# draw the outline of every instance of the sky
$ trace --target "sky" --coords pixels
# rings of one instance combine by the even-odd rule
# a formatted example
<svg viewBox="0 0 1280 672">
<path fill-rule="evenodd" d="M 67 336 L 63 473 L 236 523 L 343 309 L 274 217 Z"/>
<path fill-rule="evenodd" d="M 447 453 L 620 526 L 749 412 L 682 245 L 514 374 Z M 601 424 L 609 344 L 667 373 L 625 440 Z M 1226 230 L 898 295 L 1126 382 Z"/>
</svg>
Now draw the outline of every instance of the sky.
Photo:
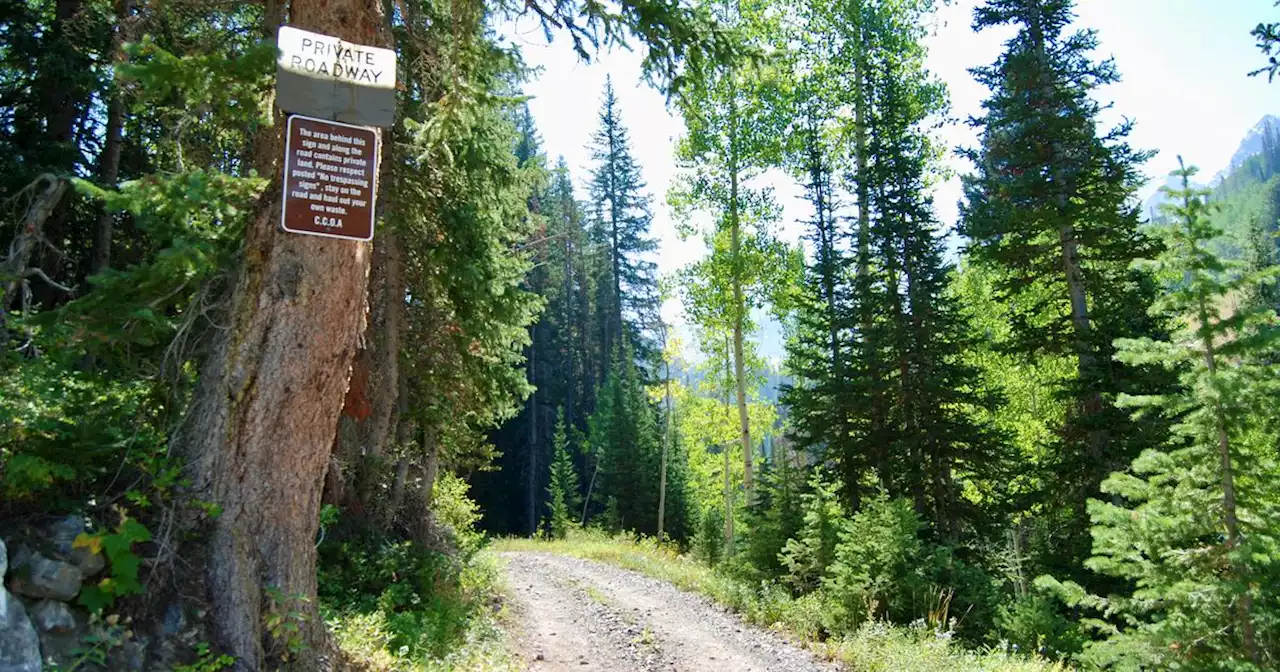
<svg viewBox="0 0 1280 672">
<path fill-rule="evenodd" d="M 1189 165 L 1198 165 L 1205 180 L 1226 166 L 1244 135 L 1266 114 L 1280 114 L 1280 81 L 1269 85 L 1265 76 L 1246 76 L 1265 61 L 1248 32 L 1260 21 L 1280 19 L 1274 0 L 1079 0 L 1076 27 L 1097 30 L 1100 44 L 1094 56 L 1114 59 L 1123 80 L 1096 92 L 1100 101 L 1113 104 L 1102 120 L 1109 125 L 1128 117 L 1136 122 L 1130 140 L 1134 147 L 1159 151 L 1146 165 L 1146 174 L 1154 180 L 1138 195 L 1145 200 L 1176 166 L 1179 153 Z M 662 94 L 644 83 L 640 75 L 641 53 L 619 49 L 599 54 L 589 63 L 581 62 L 564 36 L 548 44 L 536 19 L 527 17 L 512 20 L 497 29 L 503 40 L 519 46 L 527 63 L 541 71 L 524 89 L 550 161 L 563 155 L 584 199 L 592 133 L 598 126 L 599 107 L 606 77 L 611 77 L 619 99 L 622 117 L 653 202 L 652 234 L 659 240 L 658 269 L 665 276 L 702 256 L 702 243 L 699 239 L 680 240 L 664 198 L 675 174 L 674 145 L 683 125 Z M 971 17 L 978 0 L 953 0 L 937 11 L 927 43 L 927 67 L 949 87 L 952 120 L 939 131 L 948 147 L 977 146 L 977 134 L 963 121 L 979 113 L 987 92 L 967 71 L 997 59 L 1010 30 L 971 31 Z M 801 231 L 797 222 L 804 216 L 799 187 L 778 172 L 766 175 L 785 209 L 778 235 L 794 241 Z M 960 191 L 958 176 L 938 186 L 934 198 L 939 219 L 948 228 L 955 222 Z M 775 359 L 782 355 L 776 324 L 768 323 L 759 335 L 762 354 Z M 950 154 L 946 164 L 956 176 L 968 170 L 965 160 Z M 671 301 L 662 310 L 667 319 L 681 322 L 678 303 Z"/>
</svg>

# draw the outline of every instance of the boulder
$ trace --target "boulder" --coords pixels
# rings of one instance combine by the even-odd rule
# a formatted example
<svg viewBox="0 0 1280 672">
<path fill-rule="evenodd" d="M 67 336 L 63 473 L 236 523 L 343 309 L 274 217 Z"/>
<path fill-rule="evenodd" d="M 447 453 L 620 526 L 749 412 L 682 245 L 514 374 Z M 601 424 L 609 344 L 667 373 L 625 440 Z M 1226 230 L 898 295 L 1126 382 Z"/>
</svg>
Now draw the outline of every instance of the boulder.
<svg viewBox="0 0 1280 672">
<path fill-rule="evenodd" d="M 84 517 L 77 515 L 69 515 L 50 525 L 46 531 L 52 553 L 56 559 L 66 561 L 80 569 L 83 577 L 92 577 L 104 569 L 106 561 L 101 553 L 96 553 L 86 547 L 75 547 L 75 540 L 82 534 L 88 533 Z"/>
<path fill-rule="evenodd" d="M 65 560 L 69 559 L 72 554 L 75 539 L 81 534 L 86 532 L 85 517 L 73 514 L 65 517 L 48 526 L 46 539 L 50 545 L 50 549 L 57 558 Z"/>
<path fill-rule="evenodd" d="M 37 552 L 31 552 L 22 558 L 21 564 L 15 564 L 10 573 L 9 587 L 14 592 L 24 596 L 39 599 L 52 599 L 62 601 L 71 601 L 79 594 L 84 576 L 79 568 L 67 563 L 50 559 Z"/>
<path fill-rule="evenodd" d="M 76 629 L 77 624 L 72 612 L 68 605 L 58 601 L 45 599 L 35 604 L 31 609 L 31 619 L 41 632 L 66 633 Z"/>
<path fill-rule="evenodd" d="M 28 618 L 22 602 L 0 586 L 0 672 L 40 672 L 42 668 L 41 652 L 36 631 Z"/>
</svg>

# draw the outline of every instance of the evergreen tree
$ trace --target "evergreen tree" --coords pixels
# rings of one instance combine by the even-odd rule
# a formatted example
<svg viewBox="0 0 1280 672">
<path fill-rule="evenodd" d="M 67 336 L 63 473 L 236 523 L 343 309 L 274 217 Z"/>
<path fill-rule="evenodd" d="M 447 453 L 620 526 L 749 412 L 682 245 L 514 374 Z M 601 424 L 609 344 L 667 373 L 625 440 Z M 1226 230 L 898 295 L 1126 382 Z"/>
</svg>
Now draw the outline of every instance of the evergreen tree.
<svg viewBox="0 0 1280 672">
<path fill-rule="evenodd" d="M 658 500 L 660 441 L 655 414 L 648 401 L 645 389 L 640 379 L 640 372 L 629 350 L 623 349 L 616 356 L 606 381 L 599 389 L 594 413 L 589 420 L 589 441 L 599 470 L 598 493 L 592 496 L 589 488 L 587 506 L 589 511 L 593 502 L 608 503 L 606 523 L 616 530 L 629 530 L 651 535 L 656 532 L 656 515 Z"/>
<path fill-rule="evenodd" d="M 1076 378 L 1066 391 L 1073 401 L 1052 472 L 1044 477 L 1045 486 L 1052 484 L 1052 498 L 1065 503 L 1064 537 L 1044 549 L 1051 561 L 1077 565 L 1087 550 L 1085 504 L 1107 474 L 1131 461 L 1137 449 L 1162 431 L 1160 422 L 1134 423 L 1114 407 L 1115 395 L 1155 382 L 1142 379 L 1149 372 L 1110 363 L 1115 338 L 1160 334 L 1160 318 L 1147 312 L 1155 289 L 1147 274 L 1130 268 L 1132 259 L 1153 256 L 1159 245 L 1139 230 L 1132 194 L 1141 183 L 1139 166 L 1148 154 L 1134 150 L 1124 141 L 1131 128 L 1129 121 L 1100 136 L 1096 126 L 1102 107 L 1091 94 L 1119 78 L 1113 62 L 1089 59 L 1098 39 L 1092 31 L 1066 32 L 1072 18 L 1072 0 L 992 0 L 975 11 L 974 29 L 1013 24 L 1016 32 L 995 64 L 973 70 L 975 77 L 992 90 L 982 117 L 972 122 L 982 129 L 982 148 L 966 152 L 978 170 L 965 178 L 960 230 L 968 238 L 967 255 L 997 272 L 996 292 L 1011 310 L 1014 349 L 1027 357 L 1069 352 L 1076 360 Z"/>
<path fill-rule="evenodd" d="M 647 361 L 653 353 L 652 333 L 657 327 L 658 294 L 654 263 L 646 256 L 657 248 L 648 231 L 652 218 L 639 165 L 633 159 L 627 131 L 621 120 L 619 107 L 611 79 L 607 79 L 599 117 L 600 125 L 592 140 L 592 159 L 596 164 L 590 175 L 589 194 L 594 206 L 592 235 L 594 244 L 604 253 L 597 287 L 599 308 L 602 312 L 600 351 L 609 356 L 626 341 L 641 361 Z"/>
<path fill-rule="evenodd" d="M 1106 620 L 1092 622 L 1106 639 L 1088 644 L 1083 658 L 1091 664 L 1117 669 L 1262 670 L 1280 664 L 1280 576 L 1272 559 L 1280 549 L 1276 446 L 1280 429 L 1271 399 L 1278 373 L 1271 361 L 1280 335 L 1273 310 L 1233 305 L 1231 299 L 1259 284 L 1274 282 L 1278 267 L 1251 274 L 1218 258 L 1208 246 L 1221 232 L 1210 223 L 1203 191 L 1189 186 L 1194 169 L 1177 170 L 1182 189 L 1168 191 L 1175 201 L 1164 205 L 1170 223 L 1160 232 L 1167 245 L 1161 254 L 1144 265 L 1168 283 L 1155 308 L 1176 315 L 1178 328 L 1169 339 L 1120 339 L 1116 358 L 1129 363 L 1155 363 L 1179 374 L 1182 385 L 1177 393 L 1125 396 L 1120 402 L 1141 414 L 1157 408 L 1181 417 L 1166 445 L 1146 449 L 1127 471 L 1113 474 L 1102 486 L 1110 500 L 1090 500 L 1094 554 L 1087 564 L 1092 570 L 1125 580 L 1126 591 L 1103 598 L 1086 596 L 1078 586 L 1042 580 L 1075 602 L 1100 609 Z"/>
<path fill-rule="evenodd" d="M 567 433 L 563 410 L 558 411 L 553 442 L 553 454 L 550 470 L 548 490 L 548 514 L 544 521 L 544 527 L 548 535 L 562 540 L 569 530 L 575 526 L 581 501 L 578 476 L 570 452 L 570 443 Z"/>
</svg>

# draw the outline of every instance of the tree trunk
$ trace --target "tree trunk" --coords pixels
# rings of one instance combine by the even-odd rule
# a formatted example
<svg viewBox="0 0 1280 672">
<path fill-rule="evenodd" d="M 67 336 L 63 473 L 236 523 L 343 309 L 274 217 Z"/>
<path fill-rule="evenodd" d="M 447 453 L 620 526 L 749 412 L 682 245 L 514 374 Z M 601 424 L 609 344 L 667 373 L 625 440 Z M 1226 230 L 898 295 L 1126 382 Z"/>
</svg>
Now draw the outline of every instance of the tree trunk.
<svg viewBox="0 0 1280 672">
<path fill-rule="evenodd" d="M 228 326 L 217 335 L 183 426 L 175 439 L 191 481 L 189 497 L 218 505 L 222 515 L 202 524 L 202 545 L 182 551 L 200 567 L 215 647 L 237 657 L 236 670 L 255 671 L 282 661 L 287 647 L 263 628 L 265 611 L 282 608 L 278 600 L 307 616 L 298 634 L 306 648 L 295 653 L 294 666 L 309 670 L 330 668 L 334 651 L 315 606 L 316 581 L 315 546 L 321 489 L 364 319 L 370 244 L 286 233 L 279 229 L 281 206 L 279 158 L 284 146 L 280 123 L 265 141 L 276 158 L 273 183 L 264 192 L 246 230 L 245 253 L 229 305 Z M 294 0 L 290 24 L 360 44 L 389 45 L 381 4 L 367 0 Z"/>
<path fill-rule="evenodd" d="M 732 557 L 734 553 L 733 506 L 734 505 L 731 478 L 731 464 L 730 455 L 732 442 L 727 442 L 722 445 L 724 461 L 723 467 L 724 479 L 724 526 L 725 548 L 726 557 Z M 724 407 L 727 421 L 731 423 L 732 419 L 729 409 L 729 391 L 727 386 L 724 391 Z M 729 363 L 726 359 L 726 370 Z"/>
<path fill-rule="evenodd" d="M 667 477 L 669 453 L 672 440 L 672 403 L 670 363 L 666 350 L 667 344 L 667 334 L 666 325 L 662 324 L 662 341 L 665 370 L 665 402 L 666 408 L 663 441 L 660 470 L 660 485 L 657 528 L 657 540 L 663 541 L 665 517 L 665 507 L 667 487 Z"/>
<path fill-rule="evenodd" d="M 103 149 L 99 158 L 98 177 L 100 186 L 106 189 L 113 189 L 117 186 L 119 167 L 123 145 L 124 96 L 118 81 L 113 77 L 110 87 Z M 95 275 L 109 269 L 115 214 L 104 209 L 99 215 L 95 229 L 90 268 L 90 273 Z M 119 0 L 117 7 L 117 18 L 111 41 L 110 54 L 117 63 L 123 56 L 121 49 L 124 42 L 129 38 L 133 0 Z"/>
<path fill-rule="evenodd" d="M 22 219 L 18 223 L 16 236 L 9 246 L 9 255 L 0 266 L 0 281 L 4 281 L 3 290 L 0 294 L 0 325 L 6 312 L 17 297 L 28 277 L 36 273 L 32 266 L 32 257 L 44 241 L 44 224 L 62 201 L 68 187 L 68 181 L 48 174 L 39 177 L 23 191 L 31 191 L 30 204 Z"/>
<path fill-rule="evenodd" d="M 734 303 L 731 309 L 733 317 L 733 360 L 737 399 L 737 405 L 744 464 L 744 490 L 747 503 L 752 502 L 753 486 L 753 449 L 750 432 L 746 393 L 743 333 L 746 308 L 742 285 L 744 270 L 741 258 L 741 227 L 738 198 L 739 190 L 736 91 L 731 93 L 729 131 L 729 172 L 730 182 L 729 205 L 729 220 L 731 239 L 732 290 Z"/>
<path fill-rule="evenodd" d="M 397 425 L 401 398 L 405 384 L 400 371 L 400 346 L 404 331 L 406 283 L 404 278 L 403 251 L 396 232 L 388 228 L 382 232 L 373 252 L 368 294 L 369 306 L 369 326 L 365 333 L 364 346 L 357 355 L 357 364 L 367 372 L 365 391 L 371 413 L 357 423 L 353 437 L 356 445 L 344 447 L 343 452 L 358 460 L 359 468 L 356 477 L 356 496 L 362 510 L 371 511 L 377 508 L 375 490 L 386 475 L 386 456 Z"/>
<path fill-rule="evenodd" d="M 401 456 L 398 460 L 389 500 L 389 504 L 384 514 L 388 522 L 393 522 L 403 505 L 405 489 L 410 465 L 410 461 L 407 456 Z"/>
<path fill-rule="evenodd" d="M 527 443 L 528 447 L 527 466 L 527 499 L 526 504 L 529 537 L 536 537 L 538 524 L 537 513 L 538 467 L 539 469 L 538 452 L 537 364 L 538 354 L 538 326 L 535 324 L 530 327 L 531 338 L 528 375 L 530 383 L 534 385 L 534 390 L 529 396 L 527 409 L 528 419 L 528 428 Z"/>
<path fill-rule="evenodd" d="M 860 277 L 865 277 L 869 271 L 869 239 L 870 235 L 869 180 L 867 149 L 867 119 L 868 115 L 866 95 L 867 69 L 864 21 L 862 3 L 858 0 L 853 8 L 856 36 L 854 47 L 855 51 L 853 77 L 855 90 L 854 113 L 854 139 L 856 159 L 856 187 L 858 206 L 858 257 L 856 273 Z"/>
<path fill-rule="evenodd" d="M 1237 508 L 1230 440 L 1227 425 L 1227 416 L 1220 396 L 1222 392 L 1216 378 L 1216 354 L 1213 334 L 1210 324 L 1209 298 L 1202 292 L 1199 297 L 1198 314 L 1199 327 L 1206 368 L 1213 388 L 1217 393 L 1214 398 L 1213 409 L 1217 435 L 1223 495 L 1224 520 L 1227 530 L 1227 545 L 1229 553 L 1236 553 L 1241 540 Z M 1255 630 L 1251 614 L 1252 608 L 1251 597 L 1244 591 L 1237 600 L 1236 607 L 1240 623 L 1242 646 L 1247 657 L 1256 664 L 1261 663 L 1257 647 Z M 1247 587 L 1248 583 L 1247 570 L 1231 557 L 1230 562 L 1231 569 L 1237 580 Z"/>
</svg>

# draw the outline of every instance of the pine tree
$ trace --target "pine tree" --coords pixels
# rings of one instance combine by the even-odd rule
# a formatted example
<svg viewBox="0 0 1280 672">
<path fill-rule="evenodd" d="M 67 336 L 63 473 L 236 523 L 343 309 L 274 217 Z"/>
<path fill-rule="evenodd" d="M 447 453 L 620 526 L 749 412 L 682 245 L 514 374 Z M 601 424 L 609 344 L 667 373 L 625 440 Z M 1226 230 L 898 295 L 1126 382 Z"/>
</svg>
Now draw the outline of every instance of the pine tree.
<svg viewBox="0 0 1280 672">
<path fill-rule="evenodd" d="M 660 446 L 659 432 L 654 411 L 649 404 L 639 371 L 629 350 L 623 349 L 617 354 L 604 385 L 599 388 L 595 412 L 589 420 L 590 443 L 599 471 L 598 492 L 591 501 L 608 503 L 606 523 L 618 530 L 630 530 L 652 535 L 656 532 L 656 515 L 658 497 Z"/>
<path fill-rule="evenodd" d="M 1072 0 L 992 0 L 975 11 L 974 29 L 1011 24 L 1018 29 L 995 64 L 973 70 L 975 77 L 991 89 L 984 115 L 973 123 L 982 129 L 982 148 L 966 152 L 978 170 L 965 178 L 960 230 L 969 240 L 966 253 L 975 261 L 997 272 L 997 296 L 1010 307 L 1015 349 L 1026 357 L 1069 352 L 1076 360 L 1077 377 L 1065 392 L 1073 401 L 1051 473 L 1044 476 L 1045 485 L 1052 484 L 1054 499 L 1067 502 L 1064 538 L 1044 550 L 1052 561 L 1077 564 L 1087 551 L 1085 504 L 1107 474 L 1131 461 L 1137 448 L 1162 430 L 1160 422 L 1134 423 L 1114 407 L 1113 397 L 1147 383 L 1148 371 L 1111 364 L 1112 341 L 1119 337 L 1160 334 L 1160 318 L 1147 313 L 1155 288 L 1148 275 L 1130 268 L 1132 259 L 1153 256 L 1159 245 L 1140 230 L 1132 196 L 1142 180 L 1138 167 L 1148 154 L 1133 149 L 1124 141 L 1131 128 L 1129 121 L 1099 136 L 1096 125 L 1103 106 L 1091 96 L 1100 87 L 1119 79 L 1113 62 L 1089 59 L 1098 39 L 1092 31 L 1066 33 L 1072 18 Z"/>
<path fill-rule="evenodd" d="M 592 140 L 592 159 L 596 164 L 590 175 L 589 195 L 595 206 L 592 236 L 606 263 L 599 268 L 598 305 L 603 314 L 600 350 L 609 358 L 625 339 L 640 360 L 648 361 L 653 350 L 651 330 L 656 329 L 658 298 L 655 264 L 645 256 L 657 248 L 648 231 L 652 218 L 639 165 L 632 156 L 628 133 L 621 120 L 619 106 L 611 79 L 607 79 L 599 117 L 600 125 Z"/>
<path fill-rule="evenodd" d="M 548 490 L 548 513 L 544 521 L 544 527 L 548 536 L 562 540 L 569 530 L 575 527 L 577 520 L 577 513 L 581 504 L 578 476 L 571 457 L 563 409 L 559 409 L 553 439 L 553 455 L 551 463 Z"/>
<path fill-rule="evenodd" d="M 1255 285 L 1273 282 L 1280 268 L 1251 273 L 1214 255 L 1209 244 L 1221 233 L 1209 222 L 1205 192 L 1189 186 L 1194 169 L 1180 168 L 1181 190 L 1165 189 L 1175 200 L 1165 205 L 1169 223 L 1160 232 L 1167 245 L 1159 256 L 1143 264 L 1168 284 L 1154 309 L 1177 315 L 1178 330 L 1168 339 L 1118 339 L 1116 359 L 1132 364 L 1153 363 L 1178 373 L 1182 385 L 1176 393 L 1125 396 L 1119 400 L 1140 416 L 1157 408 L 1181 418 L 1167 444 L 1144 451 L 1127 472 L 1114 473 L 1101 487 L 1111 499 L 1089 501 L 1093 526 L 1093 556 L 1087 563 L 1092 570 L 1124 580 L 1125 592 L 1103 598 L 1086 596 L 1079 587 L 1046 579 L 1041 583 L 1056 588 L 1071 601 L 1100 609 L 1107 619 L 1095 623 L 1106 638 L 1087 645 L 1085 661 L 1118 669 L 1272 669 L 1280 660 L 1278 576 L 1273 559 L 1280 549 L 1276 446 L 1280 425 L 1272 402 L 1277 371 L 1271 361 L 1280 337 L 1275 312 L 1233 301 Z"/>
</svg>

